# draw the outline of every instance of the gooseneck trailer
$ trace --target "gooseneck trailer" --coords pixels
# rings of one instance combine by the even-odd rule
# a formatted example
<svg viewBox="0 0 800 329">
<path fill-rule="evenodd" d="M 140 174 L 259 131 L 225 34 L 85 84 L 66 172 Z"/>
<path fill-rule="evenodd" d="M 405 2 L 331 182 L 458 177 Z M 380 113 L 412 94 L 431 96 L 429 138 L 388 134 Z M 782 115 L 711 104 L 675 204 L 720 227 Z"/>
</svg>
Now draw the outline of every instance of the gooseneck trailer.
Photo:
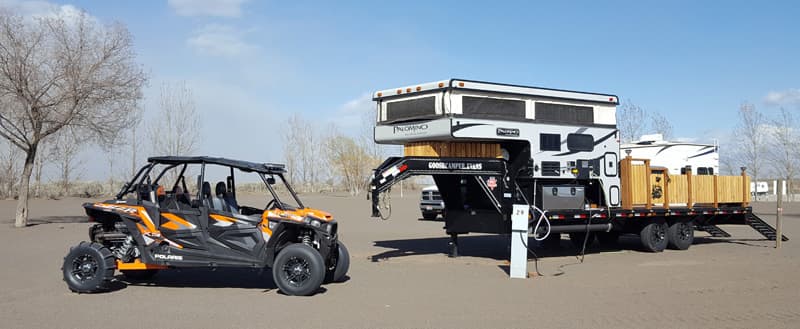
<svg viewBox="0 0 800 329">
<path fill-rule="evenodd" d="M 725 224 L 750 225 L 768 239 L 776 239 L 775 230 L 752 213 L 749 190 L 750 179 L 747 175 L 723 176 L 714 171 L 698 175 L 689 169 L 676 173 L 665 167 L 651 165 L 651 159 L 621 154 L 616 119 L 617 96 L 613 95 L 521 86 L 456 79 L 452 79 L 374 92 L 377 111 L 374 138 L 376 143 L 404 145 L 403 157 L 389 157 L 374 171 L 371 181 L 372 217 L 384 216 L 387 206 L 382 204 L 381 193 L 387 192 L 393 184 L 413 175 L 431 175 L 445 203 L 445 231 L 451 238 L 451 256 L 458 254 L 458 235 L 472 232 L 506 234 L 523 229 L 539 240 L 559 239 L 561 233 L 569 233 L 571 239 L 581 242 L 596 235 L 601 242 L 614 242 L 622 233 L 638 234 L 646 251 L 660 252 L 666 248 L 688 249 L 692 243 L 695 230 L 704 230 L 715 236 L 730 236 L 716 225 Z"/>
</svg>

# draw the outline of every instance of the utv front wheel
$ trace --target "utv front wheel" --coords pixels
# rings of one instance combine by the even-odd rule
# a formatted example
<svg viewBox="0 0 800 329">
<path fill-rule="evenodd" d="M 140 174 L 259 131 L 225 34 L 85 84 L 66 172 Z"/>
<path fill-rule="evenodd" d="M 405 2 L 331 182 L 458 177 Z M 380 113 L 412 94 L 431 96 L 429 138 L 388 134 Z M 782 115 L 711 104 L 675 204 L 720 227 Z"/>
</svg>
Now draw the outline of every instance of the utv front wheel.
<svg viewBox="0 0 800 329">
<path fill-rule="evenodd" d="M 114 274 L 115 268 L 115 264 L 114 257 L 109 249 L 97 243 L 84 242 L 72 248 L 65 258 L 62 268 L 63 278 L 71 291 L 79 293 L 93 293 L 107 291 Z"/>
<path fill-rule="evenodd" d="M 274 280 L 280 290 L 287 295 L 295 295 L 306 296 L 311 295 L 317 291 L 325 278 L 326 269 L 324 260 L 317 250 L 305 244 L 292 244 L 282 249 L 278 254 L 272 267 Z"/>
<path fill-rule="evenodd" d="M 340 241 L 338 243 L 338 249 L 334 265 L 328 269 L 326 275 L 325 282 L 342 282 L 346 274 L 349 269 L 349 253 L 345 245 Z"/>
</svg>

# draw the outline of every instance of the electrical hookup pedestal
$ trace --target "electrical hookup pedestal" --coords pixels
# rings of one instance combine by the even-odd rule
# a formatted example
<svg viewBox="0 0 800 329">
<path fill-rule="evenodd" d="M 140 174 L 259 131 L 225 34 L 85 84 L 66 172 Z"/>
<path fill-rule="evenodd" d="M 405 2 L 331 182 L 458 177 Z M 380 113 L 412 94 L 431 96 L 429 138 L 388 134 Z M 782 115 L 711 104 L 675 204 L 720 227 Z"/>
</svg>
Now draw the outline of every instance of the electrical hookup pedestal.
<svg viewBox="0 0 800 329">
<path fill-rule="evenodd" d="M 512 222 L 511 245 L 510 270 L 510 278 L 527 278 L 527 250 L 529 218 L 529 206 L 525 204 L 514 204 L 511 218 Z"/>
</svg>

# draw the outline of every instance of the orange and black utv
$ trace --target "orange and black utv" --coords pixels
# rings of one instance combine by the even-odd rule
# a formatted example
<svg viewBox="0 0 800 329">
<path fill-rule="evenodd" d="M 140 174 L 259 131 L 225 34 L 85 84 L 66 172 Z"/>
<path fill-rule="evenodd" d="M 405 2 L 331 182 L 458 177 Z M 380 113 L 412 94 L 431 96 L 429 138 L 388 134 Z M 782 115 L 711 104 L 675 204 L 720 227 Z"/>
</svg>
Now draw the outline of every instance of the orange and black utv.
<svg viewBox="0 0 800 329">
<path fill-rule="evenodd" d="M 243 267 L 259 269 L 271 267 L 275 283 L 282 292 L 289 295 L 310 295 L 318 291 L 322 283 L 342 281 L 349 267 L 348 249 L 337 239 L 337 223 L 329 213 L 305 207 L 285 179 L 283 165 L 255 163 L 212 157 L 169 157 L 151 157 L 130 182 L 126 183 L 114 200 L 83 204 L 90 221 L 95 223 L 89 230 L 90 241 L 73 246 L 63 261 L 63 278 L 73 292 L 88 293 L 106 291 L 114 279 L 115 269 L 130 280 L 147 280 L 162 269 L 194 267 Z M 268 193 L 268 197 L 255 202 L 267 202 L 263 208 L 242 205 L 239 199 L 253 199 L 253 192 Z M 237 189 L 235 175 L 250 177 L 238 190 L 251 192 L 245 197 L 236 195 Z M 221 178 L 212 192 L 210 180 L 216 176 Z M 186 178 L 196 175 L 196 182 L 189 183 Z"/>
</svg>

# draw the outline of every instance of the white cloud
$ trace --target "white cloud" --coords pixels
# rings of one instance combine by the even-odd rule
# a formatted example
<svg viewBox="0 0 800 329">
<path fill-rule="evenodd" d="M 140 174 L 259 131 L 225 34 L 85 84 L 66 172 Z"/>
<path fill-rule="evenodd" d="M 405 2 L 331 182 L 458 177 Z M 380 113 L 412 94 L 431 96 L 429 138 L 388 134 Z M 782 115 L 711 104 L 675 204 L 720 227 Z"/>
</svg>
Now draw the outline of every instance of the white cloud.
<svg viewBox="0 0 800 329">
<path fill-rule="evenodd" d="M 174 9 L 178 15 L 185 16 L 206 16 L 229 17 L 237 17 L 241 16 L 243 4 L 250 0 L 169 0 L 168 3 Z"/>
<path fill-rule="evenodd" d="M 335 112 L 335 116 L 329 120 L 344 130 L 355 130 L 362 129 L 369 124 L 373 124 L 374 119 L 375 103 L 372 101 L 370 93 L 364 93 L 358 97 L 348 101 L 339 107 L 339 109 Z"/>
<path fill-rule="evenodd" d="M 765 98 L 765 102 L 770 105 L 775 105 L 777 106 L 793 104 L 800 104 L 800 88 L 792 88 L 782 91 L 772 91 L 767 94 Z"/>
<path fill-rule="evenodd" d="M 21 16 L 31 18 L 61 18 L 68 22 L 75 21 L 82 15 L 83 10 L 71 5 L 60 5 L 45 1 L 30 1 L 8 0 L 0 0 L 0 7 L 10 9 Z M 87 14 L 86 17 L 96 24 L 97 18 Z"/>
<path fill-rule="evenodd" d="M 206 55 L 228 57 L 234 57 L 247 54 L 253 52 L 257 47 L 248 43 L 245 39 L 246 32 L 242 31 L 230 26 L 218 24 L 209 24 L 195 31 L 194 35 L 187 40 L 187 45 L 194 49 L 198 52 Z"/>
</svg>

